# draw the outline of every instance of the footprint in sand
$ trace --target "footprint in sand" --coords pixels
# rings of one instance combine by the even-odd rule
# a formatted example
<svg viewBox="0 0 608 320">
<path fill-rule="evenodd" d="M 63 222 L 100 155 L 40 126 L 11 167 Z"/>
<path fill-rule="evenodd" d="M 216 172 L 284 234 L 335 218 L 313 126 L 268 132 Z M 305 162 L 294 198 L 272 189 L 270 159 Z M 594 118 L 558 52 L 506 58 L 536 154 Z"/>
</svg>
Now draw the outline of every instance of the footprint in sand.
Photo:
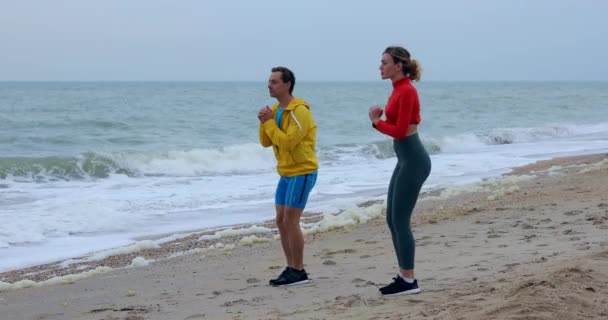
<svg viewBox="0 0 608 320">
<path fill-rule="evenodd" d="M 351 283 L 355 284 L 356 287 L 362 287 L 373 286 L 377 285 L 374 282 L 365 280 L 360 278 L 356 278 L 352 280 Z"/>
<path fill-rule="evenodd" d="M 252 283 L 259 283 L 260 281 L 259 279 L 255 278 L 250 278 L 246 280 L 246 282 L 251 284 Z"/>
<path fill-rule="evenodd" d="M 326 260 L 321 264 L 326 265 L 336 265 L 337 263 L 335 261 L 331 260 Z"/>
<path fill-rule="evenodd" d="M 583 213 L 581 210 L 573 210 L 569 211 L 562 213 L 567 216 L 575 216 L 580 214 Z"/>
<path fill-rule="evenodd" d="M 237 305 L 241 305 L 246 304 L 244 305 L 249 305 L 249 302 L 246 300 L 242 299 L 238 299 L 238 300 L 229 301 L 222 304 L 221 306 L 224 307 L 229 307 Z"/>
<path fill-rule="evenodd" d="M 214 299 L 221 295 L 223 293 L 219 291 L 213 291 L 212 294 L 212 296 L 207 299 Z M 197 295 L 199 295 L 198 293 Z M 201 295 L 203 295 L 202 293 Z"/>
<path fill-rule="evenodd" d="M 340 296 L 336 297 L 335 300 L 337 304 L 341 304 L 348 308 L 354 307 L 357 306 L 357 307 L 362 306 L 368 306 L 367 301 L 358 294 L 352 294 L 354 295 L 344 296 L 346 297 Z"/>
<path fill-rule="evenodd" d="M 573 229 L 567 229 L 562 232 L 562 234 L 567 235 L 574 235 L 581 234 L 581 232 L 574 231 Z"/>
<path fill-rule="evenodd" d="M 128 306 L 119 309 L 111 308 L 107 308 L 95 309 L 88 312 L 89 313 L 97 313 L 109 311 L 118 312 L 128 312 L 129 314 L 124 320 L 144 320 L 145 318 L 136 314 L 148 313 L 150 311 L 148 308 L 141 306 Z M 108 315 L 105 319 L 119 319 Z"/>
<path fill-rule="evenodd" d="M 608 220 L 608 216 L 602 216 L 601 214 L 599 215 L 587 215 L 586 217 L 586 221 L 590 221 L 594 224 L 592 225 L 599 225 L 603 224 L 605 220 Z"/>
<path fill-rule="evenodd" d="M 205 317 L 205 314 L 195 314 L 190 316 L 189 316 L 184 319 L 185 320 L 201 319 Z"/>
<path fill-rule="evenodd" d="M 259 296 L 255 297 L 250 301 L 254 303 L 259 303 L 266 300 L 271 299 L 272 299 L 272 296 L 268 295 L 269 296 Z"/>
<path fill-rule="evenodd" d="M 407 299 L 406 301 L 410 303 L 416 304 L 418 303 L 422 303 L 426 302 L 424 300 L 412 299 Z"/>
<path fill-rule="evenodd" d="M 503 265 L 508 269 L 508 270 L 514 268 L 512 267 L 518 266 L 521 264 L 519 263 L 510 263 L 508 264 Z"/>
<path fill-rule="evenodd" d="M 335 251 L 331 251 L 324 253 L 323 258 L 330 258 L 337 254 L 347 254 L 354 253 L 358 252 L 354 249 L 350 249 L 350 248 L 348 249 L 339 250 Z"/>
</svg>

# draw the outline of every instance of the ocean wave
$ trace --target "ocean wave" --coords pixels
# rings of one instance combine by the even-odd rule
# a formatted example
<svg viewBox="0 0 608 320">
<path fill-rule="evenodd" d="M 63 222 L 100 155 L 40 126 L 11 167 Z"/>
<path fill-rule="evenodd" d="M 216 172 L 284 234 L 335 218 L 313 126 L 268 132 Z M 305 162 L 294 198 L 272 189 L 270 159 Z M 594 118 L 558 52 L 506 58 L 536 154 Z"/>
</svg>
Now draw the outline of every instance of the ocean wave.
<svg viewBox="0 0 608 320">
<path fill-rule="evenodd" d="M 347 144 L 341 144 L 317 147 L 317 153 L 320 161 L 329 162 L 374 159 L 384 159 L 394 157 L 394 153 L 391 140 L 383 140 L 369 143 L 359 144 L 355 143 Z"/>
<path fill-rule="evenodd" d="M 492 130 L 484 136 L 481 137 L 486 144 L 496 145 L 507 144 L 533 142 L 545 140 L 554 138 L 571 136 L 576 135 L 576 131 L 572 127 L 566 126 L 547 126 L 549 127 L 529 128 L 498 128 Z"/>
<path fill-rule="evenodd" d="M 425 145 L 432 153 L 447 152 L 455 152 L 471 150 L 489 145 L 500 145 L 524 143 L 530 143 L 542 141 L 546 141 L 554 139 L 601 133 L 608 133 L 608 122 L 603 124 L 587 125 L 556 125 L 539 127 L 521 128 L 497 128 L 482 132 L 471 132 L 439 137 L 431 137 L 425 140 Z"/>
<path fill-rule="evenodd" d="M 96 152 L 88 152 L 70 157 L 61 156 L 39 157 L 0 157 L 0 178 L 17 177 L 34 181 L 65 180 L 105 178 L 115 174 L 123 174 L 131 177 L 146 176 L 168 176 L 185 177 L 230 174 L 254 174 L 262 172 L 273 172 L 276 162 L 271 148 L 263 148 L 254 143 L 220 147 L 200 148 L 185 150 L 113 152 L 108 153 Z M 421 135 L 422 142 L 430 154 L 461 152 L 479 149 L 489 145 L 501 145 L 534 142 L 588 134 L 608 135 L 608 124 L 581 126 L 560 125 L 534 128 L 497 128 L 480 133 L 474 132 L 439 136 Z M 317 153 L 322 167 L 368 161 L 381 160 L 395 157 L 392 139 L 384 139 L 376 142 L 327 145 L 317 145 Z"/>
<path fill-rule="evenodd" d="M 0 157 L 0 178 L 17 177 L 40 182 L 52 180 L 72 180 L 102 178 L 106 178 L 113 174 L 123 174 L 131 177 L 144 176 L 198 176 L 218 174 L 232 174 L 236 173 L 245 174 L 273 170 L 275 162 L 271 149 L 264 149 L 256 144 L 244 144 L 215 148 L 168 151 L 122 152 L 106 153 L 88 152 L 71 157 L 60 156 L 38 157 Z"/>
<path fill-rule="evenodd" d="M 10 176 L 24 178 L 28 178 L 34 181 L 55 180 L 62 180 L 81 179 L 89 177 L 107 177 L 111 173 L 122 172 L 111 159 L 94 153 L 86 153 L 76 157 L 62 157 L 58 156 L 42 157 L 4 157 L 0 158 L 0 178 L 5 179 Z M 126 170 L 121 173 L 130 174 Z"/>
</svg>

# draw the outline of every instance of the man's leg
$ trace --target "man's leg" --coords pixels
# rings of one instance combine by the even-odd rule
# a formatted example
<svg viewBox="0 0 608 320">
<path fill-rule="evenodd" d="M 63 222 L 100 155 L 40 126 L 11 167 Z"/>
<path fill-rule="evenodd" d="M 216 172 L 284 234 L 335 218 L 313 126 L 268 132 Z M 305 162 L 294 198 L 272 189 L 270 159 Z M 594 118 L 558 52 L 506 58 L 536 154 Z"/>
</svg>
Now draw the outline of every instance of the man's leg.
<svg viewBox="0 0 608 320">
<path fill-rule="evenodd" d="M 280 205 L 276 204 L 276 223 L 279 231 L 281 243 L 287 262 L 287 266 L 293 268 L 294 264 L 293 257 L 291 253 L 289 241 L 289 234 L 288 230 L 286 226 L 286 208 L 290 208 Z"/>
<path fill-rule="evenodd" d="M 304 241 L 302 232 L 300 226 L 300 219 L 304 209 L 286 206 L 283 209 L 283 226 L 288 249 L 286 253 L 291 263 L 289 266 L 297 270 L 304 270 L 303 258 Z M 281 242 L 283 243 L 283 231 L 281 234 Z"/>
</svg>

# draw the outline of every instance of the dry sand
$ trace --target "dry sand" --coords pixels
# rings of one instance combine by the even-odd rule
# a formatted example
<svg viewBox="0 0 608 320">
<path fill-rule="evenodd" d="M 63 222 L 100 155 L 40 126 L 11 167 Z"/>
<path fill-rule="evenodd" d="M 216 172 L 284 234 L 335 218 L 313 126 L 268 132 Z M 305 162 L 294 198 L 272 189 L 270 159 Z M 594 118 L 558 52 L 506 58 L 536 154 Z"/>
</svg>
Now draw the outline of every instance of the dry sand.
<svg viewBox="0 0 608 320">
<path fill-rule="evenodd" d="M 136 255 L 158 260 L 146 267 L 123 268 L 64 285 L 51 285 L 0 292 L 0 319 L 129 319 L 513 319 L 608 319 L 608 154 L 587 156 L 555 159 L 520 168 L 496 183 L 487 181 L 476 187 L 447 190 L 443 194 L 457 194 L 449 198 L 436 195 L 425 197 L 416 209 L 414 230 L 417 241 L 416 270 L 423 292 L 417 295 L 386 298 L 378 295 L 378 286 L 388 283 L 398 270 L 387 228 L 382 218 L 355 227 L 310 235 L 306 238 L 305 261 L 312 282 L 305 285 L 276 288 L 267 285 L 267 281 L 285 267 L 279 241 L 236 247 L 230 250 L 212 250 L 166 259 L 172 252 L 209 246 L 196 235 L 153 250 L 108 258 L 84 269 L 101 265 L 124 266 Z M 44 280 L 54 275 L 77 272 L 78 267 L 63 268 L 55 264 L 0 274 L 0 281 L 11 282 L 23 279 Z"/>
</svg>

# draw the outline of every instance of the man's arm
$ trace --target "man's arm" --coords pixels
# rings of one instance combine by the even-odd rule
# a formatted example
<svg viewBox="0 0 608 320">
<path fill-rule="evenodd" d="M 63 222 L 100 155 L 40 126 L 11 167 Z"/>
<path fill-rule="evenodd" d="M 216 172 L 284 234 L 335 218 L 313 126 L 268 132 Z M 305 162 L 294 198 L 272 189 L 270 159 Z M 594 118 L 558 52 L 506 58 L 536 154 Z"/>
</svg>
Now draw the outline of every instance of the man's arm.
<svg viewBox="0 0 608 320">
<path fill-rule="evenodd" d="M 279 149 L 285 150 L 286 149 L 291 151 L 308 133 L 312 119 L 312 114 L 308 108 L 304 106 L 298 106 L 291 111 L 289 124 L 285 133 L 279 128 L 277 126 L 275 122 L 270 120 L 264 122 L 262 126 L 265 132 L 271 141 L 273 145 L 277 145 Z"/>
</svg>

